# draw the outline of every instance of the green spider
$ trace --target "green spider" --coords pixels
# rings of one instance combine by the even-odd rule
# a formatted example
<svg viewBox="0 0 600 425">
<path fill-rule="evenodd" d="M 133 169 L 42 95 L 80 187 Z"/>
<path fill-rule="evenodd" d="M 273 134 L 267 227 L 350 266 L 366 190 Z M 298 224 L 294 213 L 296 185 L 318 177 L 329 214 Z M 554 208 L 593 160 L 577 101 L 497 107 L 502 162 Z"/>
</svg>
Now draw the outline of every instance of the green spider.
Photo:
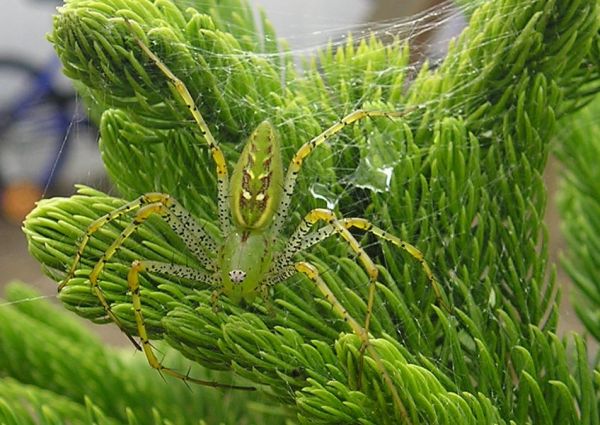
<svg viewBox="0 0 600 425">
<path fill-rule="evenodd" d="M 336 312 L 362 341 L 362 352 L 367 351 L 376 362 L 397 406 L 404 410 L 395 387 L 378 354 L 369 344 L 369 328 L 379 270 L 349 230 L 353 228 L 368 232 L 405 250 L 420 263 L 438 298 L 440 294 L 437 281 L 422 254 L 416 247 L 377 227 L 364 218 L 340 218 L 331 210 L 318 208 L 308 212 L 281 250 L 275 248 L 286 220 L 296 181 L 304 160 L 313 150 L 349 125 L 362 119 L 379 117 L 398 118 L 406 112 L 354 111 L 303 145 L 293 156 L 285 175 L 281 157 L 279 139 L 274 127 L 267 121 L 262 122 L 249 137 L 229 180 L 226 160 L 184 83 L 137 37 L 136 42 L 144 53 L 169 81 L 188 108 L 212 155 L 216 168 L 218 188 L 218 217 L 223 243 L 217 243 L 174 198 L 164 193 L 147 193 L 99 218 L 89 225 L 78 247 L 76 255 L 65 279 L 59 284 L 58 291 L 62 290 L 74 276 L 87 244 L 94 233 L 109 222 L 135 211 L 133 219 L 102 255 L 89 275 L 91 287 L 107 314 L 145 355 L 153 368 L 179 379 L 213 387 L 248 388 L 192 378 L 162 365 L 151 347 L 142 312 L 142 300 L 140 294 L 139 273 L 150 272 L 207 283 L 213 288 L 212 301 L 215 306 L 220 295 L 226 295 L 233 303 L 252 302 L 260 295 L 267 303 L 270 288 L 297 273 L 302 273 L 311 280 Z M 139 260 L 133 262 L 127 277 L 141 347 L 125 330 L 113 312 L 98 283 L 98 279 L 104 267 L 129 236 L 152 215 L 159 215 L 183 241 L 191 253 L 197 257 L 203 268 L 198 269 L 176 264 Z M 335 234 L 340 235 L 358 257 L 370 278 L 365 323 L 361 324 L 351 316 L 322 279 L 316 267 L 306 260 L 296 261 L 297 255 Z M 320 221 L 324 226 L 315 228 Z"/>
</svg>

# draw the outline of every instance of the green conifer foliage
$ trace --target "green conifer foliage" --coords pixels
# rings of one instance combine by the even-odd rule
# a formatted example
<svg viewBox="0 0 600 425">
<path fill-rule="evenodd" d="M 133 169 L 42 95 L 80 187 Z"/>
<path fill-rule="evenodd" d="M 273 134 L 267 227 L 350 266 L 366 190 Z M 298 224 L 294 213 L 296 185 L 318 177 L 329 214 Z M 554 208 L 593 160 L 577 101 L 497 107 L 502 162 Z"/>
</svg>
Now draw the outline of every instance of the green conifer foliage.
<svg viewBox="0 0 600 425">
<path fill-rule="evenodd" d="M 600 371 L 589 366 L 582 337 L 557 338 L 557 284 L 547 261 L 547 237 L 542 219 L 547 195 L 541 178 L 557 121 L 586 102 L 597 91 L 599 6 L 597 0 L 483 0 L 470 11 L 469 26 L 451 46 L 446 58 L 435 70 L 425 65 L 416 76 L 408 76 L 409 48 L 398 43 L 385 47 L 374 37 L 337 48 L 327 47 L 301 71 L 285 52 L 264 16 L 260 32 L 244 0 L 188 2 L 161 0 L 69 0 L 57 13 L 51 39 L 68 75 L 101 114 L 100 148 L 106 168 L 120 195 L 110 196 L 81 185 L 74 196 L 41 201 L 24 223 L 30 250 L 54 280 L 61 281 L 76 252 L 78 241 L 91 221 L 145 192 L 160 191 L 174 195 L 212 234 L 217 232 L 214 164 L 187 111 L 163 76 L 140 50 L 135 37 L 147 44 L 186 84 L 232 165 L 239 154 L 236 146 L 266 117 L 280 131 L 286 161 L 306 141 L 355 108 L 407 111 L 399 120 L 366 120 L 349 128 L 303 168 L 292 211 L 323 205 L 308 193 L 315 190 L 313 176 L 336 197 L 338 210 L 346 216 L 364 216 L 419 247 L 431 264 L 444 294 L 439 300 L 419 265 L 390 244 L 377 244 L 368 252 L 382 266 L 370 333 L 372 343 L 398 392 L 406 412 L 399 412 L 371 354 L 362 359 L 359 340 L 306 280 L 297 276 L 275 287 L 270 311 L 261 302 L 243 308 L 223 301 L 218 312 L 211 307 L 211 289 L 183 279 L 148 274 L 142 281 L 143 310 L 150 336 L 171 348 L 164 362 L 185 373 L 187 361 L 213 371 L 192 369 L 191 376 L 211 376 L 259 387 L 255 394 L 198 387 L 189 392 L 181 382 L 167 378 L 163 384 L 142 358 L 105 349 L 63 313 L 38 302 L 33 309 L 16 304 L 0 309 L 0 417 L 4 423 L 118 423 L 186 423 L 537 424 L 599 424 Z M 135 258 L 194 265 L 196 261 L 165 223 L 155 218 L 141 227 L 107 265 L 99 283 L 116 316 L 132 336 L 137 332 L 126 281 L 130 264 Z M 368 276 L 343 245 L 332 239 L 305 256 L 319 267 L 327 284 L 352 315 L 362 320 L 366 310 Z M 128 222 L 118 219 L 93 236 L 76 275 L 58 296 L 67 308 L 96 323 L 107 322 L 106 314 L 86 279 L 93 265 Z M 294 214 L 284 232 L 291 232 L 300 218 Z M 377 172 L 391 167 L 389 180 Z M 347 181 L 362 190 L 345 190 Z"/>
</svg>

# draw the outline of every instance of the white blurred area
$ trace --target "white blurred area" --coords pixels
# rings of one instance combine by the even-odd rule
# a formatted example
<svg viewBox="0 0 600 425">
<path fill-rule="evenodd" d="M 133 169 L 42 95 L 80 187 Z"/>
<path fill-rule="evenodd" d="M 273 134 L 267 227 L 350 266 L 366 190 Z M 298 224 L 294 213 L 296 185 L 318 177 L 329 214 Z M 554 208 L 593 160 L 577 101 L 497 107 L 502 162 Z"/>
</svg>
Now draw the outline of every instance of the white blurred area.
<svg viewBox="0 0 600 425">
<path fill-rule="evenodd" d="M 288 41 L 293 50 L 309 52 L 331 40 L 338 40 L 351 32 L 368 32 L 371 27 L 378 27 L 382 22 L 389 26 L 397 23 L 399 29 L 410 28 L 413 32 L 411 38 L 422 30 L 419 26 L 432 24 L 432 19 L 421 19 L 426 12 L 443 8 L 443 13 L 439 15 L 444 21 L 436 27 L 435 31 L 425 32 L 420 42 L 427 46 L 427 55 L 438 55 L 444 52 L 450 38 L 458 34 L 466 24 L 465 19 L 458 10 L 452 6 L 451 0 L 331 0 L 324 1 L 320 0 L 287 1 L 275 0 L 252 0 L 255 7 L 265 10 L 278 35 Z"/>
<path fill-rule="evenodd" d="M 357 24 L 365 22 L 377 1 L 370 0 L 305 0 L 299 1 L 263 0 L 252 0 L 255 7 L 263 9 L 276 30 L 278 36 L 286 40 L 293 50 L 310 50 L 344 34 L 351 28 Z"/>
</svg>

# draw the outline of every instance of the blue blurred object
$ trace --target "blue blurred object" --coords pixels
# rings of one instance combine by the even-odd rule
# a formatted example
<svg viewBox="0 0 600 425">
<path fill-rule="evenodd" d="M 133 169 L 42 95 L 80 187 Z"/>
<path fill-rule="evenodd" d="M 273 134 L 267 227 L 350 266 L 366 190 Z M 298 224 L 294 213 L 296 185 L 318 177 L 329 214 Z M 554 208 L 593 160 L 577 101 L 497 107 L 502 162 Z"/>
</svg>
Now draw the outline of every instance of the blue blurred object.
<svg viewBox="0 0 600 425">
<path fill-rule="evenodd" d="M 69 84 L 62 84 L 59 59 L 55 57 L 42 67 L 37 67 L 28 61 L 20 58 L 10 56 L 0 57 L 0 85 L 4 88 L 0 94 L 0 204 L 4 216 L 11 220 L 20 222 L 38 199 L 44 195 L 59 175 L 74 139 L 73 134 L 97 132 L 91 125 L 88 119 L 79 112 L 76 93 Z"/>
<path fill-rule="evenodd" d="M 12 57 L 0 57 L 0 78 L 7 89 L 3 96 L 9 98 L 0 100 L 0 151 L 3 155 L 0 159 L 0 177 L 4 183 L 17 179 L 29 180 L 44 189 L 49 187 L 66 158 L 69 146 L 71 128 L 77 124 L 78 129 L 91 127 L 89 121 L 85 118 L 78 117 L 76 94 L 72 89 L 61 88 L 57 81 L 60 69 L 60 63 L 56 57 L 40 69 L 23 59 Z"/>
</svg>

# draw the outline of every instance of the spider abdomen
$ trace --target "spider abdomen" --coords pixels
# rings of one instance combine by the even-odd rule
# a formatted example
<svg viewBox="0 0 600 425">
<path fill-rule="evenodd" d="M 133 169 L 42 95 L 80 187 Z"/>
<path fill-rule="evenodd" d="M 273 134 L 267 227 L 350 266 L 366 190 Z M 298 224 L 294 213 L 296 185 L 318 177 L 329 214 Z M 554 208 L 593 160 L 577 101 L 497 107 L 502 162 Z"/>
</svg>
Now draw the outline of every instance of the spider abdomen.
<svg viewBox="0 0 600 425">
<path fill-rule="evenodd" d="M 231 179 L 230 190 L 230 201 L 232 217 L 234 224 L 243 229 L 251 229 L 256 230 L 265 228 L 270 224 L 277 209 L 282 195 L 283 181 L 283 173 L 279 142 L 278 136 L 273 126 L 267 121 L 263 121 L 254 131 L 249 138 L 234 169 Z"/>
</svg>

